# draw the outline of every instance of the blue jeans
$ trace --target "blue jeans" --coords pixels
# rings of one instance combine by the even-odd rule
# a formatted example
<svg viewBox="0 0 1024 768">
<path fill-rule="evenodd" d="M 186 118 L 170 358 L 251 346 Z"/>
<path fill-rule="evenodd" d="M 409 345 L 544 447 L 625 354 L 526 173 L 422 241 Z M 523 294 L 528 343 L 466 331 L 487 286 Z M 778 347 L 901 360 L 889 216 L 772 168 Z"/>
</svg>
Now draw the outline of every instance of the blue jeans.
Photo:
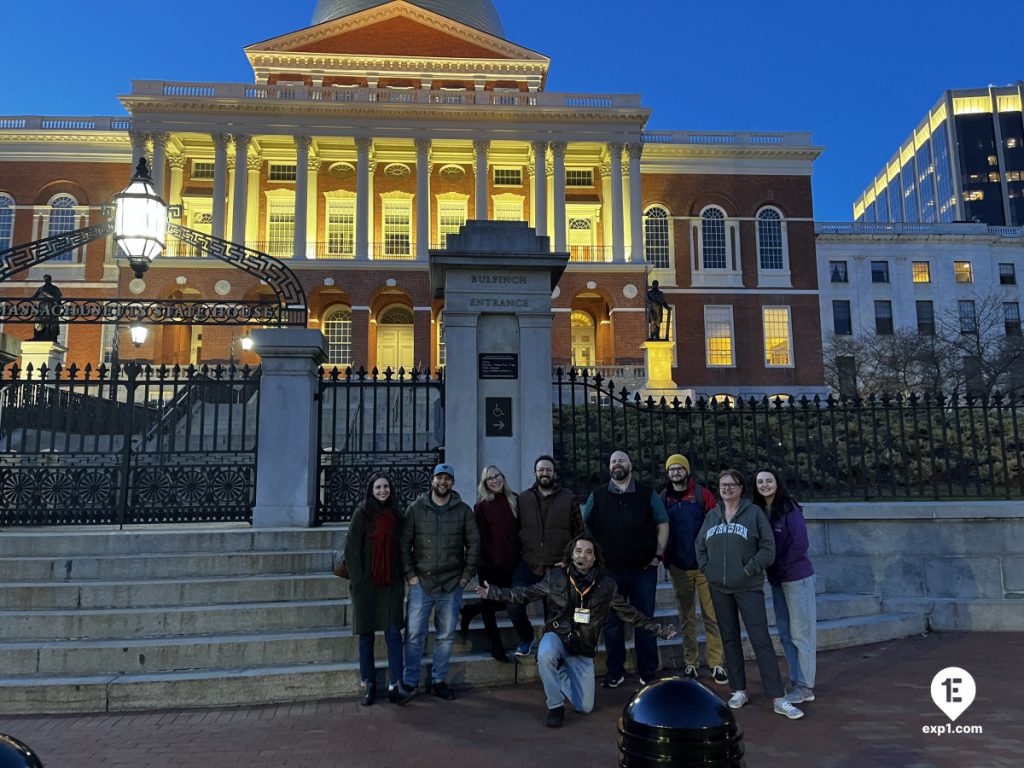
<svg viewBox="0 0 1024 768">
<path fill-rule="evenodd" d="M 454 635 L 462 602 L 463 587 L 457 584 L 452 591 L 426 592 L 418 582 L 409 588 L 404 661 L 404 683 L 406 688 L 415 689 L 419 683 L 424 646 L 427 634 L 430 614 L 434 610 L 434 625 L 436 632 L 434 644 L 431 679 L 432 684 L 445 682 L 454 645 Z"/>
<path fill-rule="evenodd" d="M 606 571 L 607 575 L 615 581 L 618 593 L 638 610 L 649 617 L 654 617 L 658 568 L 648 567 L 640 571 Z M 609 674 L 617 677 L 624 675 L 626 654 L 625 649 L 624 622 L 611 610 L 605 619 L 604 636 L 607 653 L 607 669 Z M 635 648 L 638 674 L 649 682 L 655 675 L 658 665 L 657 637 L 646 630 L 635 628 Z"/>
<path fill-rule="evenodd" d="M 384 631 L 384 635 L 388 658 L 389 684 L 393 685 L 402 681 L 403 673 L 403 646 L 401 633 L 400 629 L 389 629 Z M 359 635 L 359 655 L 360 675 L 363 682 L 376 681 L 376 675 L 374 651 L 375 633 L 371 632 Z"/>
<path fill-rule="evenodd" d="M 774 611 L 780 640 L 788 663 L 792 685 L 813 689 L 816 675 L 816 603 L 815 580 L 813 575 L 804 579 L 772 586 Z"/>
<path fill-rule="evenodd" d="M 532 642 L 534 637 L 527 613 L 527 604 L 516 604 L 508 603 L 507 611 L 519 638 L 520 642 Z M 514 568 L 511 579 L 511 588 L 531 586 L 542 580 L 543 576 L 534 575 L 529 565 L 521 559 Z"/>
<path fill-rule="evenodd" d="M 538 670 L 546 696 L 548 710 L 564 706 L 564 699 L 568 698 L 575 710 L 585 714 L 593 710 L 595 694 L 594 661 L 589 656 L 569 655 L 560 637 L 555 632 L 546 632 L 540 641 L 537 658 Z"/>
</svg>

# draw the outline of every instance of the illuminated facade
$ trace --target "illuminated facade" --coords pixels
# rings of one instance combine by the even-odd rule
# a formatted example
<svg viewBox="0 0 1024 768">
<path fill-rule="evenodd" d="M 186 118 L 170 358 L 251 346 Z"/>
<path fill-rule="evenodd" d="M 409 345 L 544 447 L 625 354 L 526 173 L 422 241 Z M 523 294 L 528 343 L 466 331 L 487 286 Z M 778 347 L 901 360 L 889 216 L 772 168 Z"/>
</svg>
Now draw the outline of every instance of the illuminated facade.
<svg viewBox="0 0 1024 768">
<path fill-rule="evenodd" d="M 524 220 L 550 239 L 553 250 L 570 252 L 571 262 L 554 294 L 553 365 L 584 364 L 628 385 L 642 383 L 645 286 L 657 278 L 673 310 L 674 382 L 694 394 L 756 395 L 821 391 L 822 371 L 811 187 L 812 165 L 820 151 L 804 133 L 650 131 L 639 95 L 554 93 L 545 90 L 550 59 L 501 37 L 501 23 L 491 2 L 319 0 L 312 25 L 247 47 L 255 78 L 249 83 L 137 81 L 121 100 L 129 114 L 122 117 L 0 117 L 0 249 L 101 220 L 101 208 L 128 180 L 133 156 L 150 155 L 156 183 L 170 204 L 181 207 L 182 224 L 287 259 L 307 289 L 311 325 L 326 334 L 331 364 L 387 368 L 444 365 L 443 301 L 430 293 L 427 254 L 470 219 Z M 114 258 L 110 243 L 97 242 L 4 285 L 13 296 L 31 294 L 45 270 L 69 297 L 253 298 L 267 288 L 173 241 L 140 282 Z M 239 348 L 239 331 L 182 326 L 157 328 L 140 350 L 121 344 L 121 356 L 177 364 L 257 359 Z M 80 364 L 110 359 L 115 330 L 76 324 L 67 330 L 68 360 Z M 29 328 L 8 324 L 6 332 L 26 337 Z"/>
<path fill-rule="evenodd" d="M 1022 81 L 1010 86 L 946 91 L 853 206 L 854 221 L 863 222 L 947 223 L 956 221 L 979 222 L 994 226 L 1024 226 L 1024 123 L 1022 119 Z"/>
</svg>

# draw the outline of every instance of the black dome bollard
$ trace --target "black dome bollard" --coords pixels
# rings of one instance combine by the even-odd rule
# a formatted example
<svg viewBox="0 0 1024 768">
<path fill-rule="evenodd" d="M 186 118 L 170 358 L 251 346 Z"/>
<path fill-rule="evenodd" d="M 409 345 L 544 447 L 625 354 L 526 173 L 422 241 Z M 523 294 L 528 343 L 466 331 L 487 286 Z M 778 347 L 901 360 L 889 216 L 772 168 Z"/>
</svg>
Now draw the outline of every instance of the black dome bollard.
<svg viewBox="0 0 1024 768">
<path fill-rule="evenodd" d="M 0 768 L 45 768 L 38 756 L 24 743 L 10 736 L 0 733 Z"/>
<path fill-rule="evenodd" d="M 658 768 L 696 766 L 703 768 L 741 768 L 745 766 L 741 730 L 737 725 L 733 713 L 721 699 L 708 688 L 691 679 L 673 677 L 659 680 L 641 689 L 625 707 L 618 723 L 620 768 Z"/>
</svg>

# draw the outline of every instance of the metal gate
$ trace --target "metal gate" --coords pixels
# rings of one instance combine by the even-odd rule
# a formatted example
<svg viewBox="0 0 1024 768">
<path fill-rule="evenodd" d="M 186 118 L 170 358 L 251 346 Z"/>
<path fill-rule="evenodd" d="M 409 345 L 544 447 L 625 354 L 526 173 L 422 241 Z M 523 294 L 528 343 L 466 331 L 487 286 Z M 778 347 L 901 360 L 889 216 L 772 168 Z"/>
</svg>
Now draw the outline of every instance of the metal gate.
<svg viewBox="0 0 1024 768">
<path fill-rule="evenodd" d="M 356 504 L 365 497 L 367 480 L 374 471 L 386 471 L 396 484 L 393 493 L 406 505 L 430 485 L 432 467 L 444 457 L 444 386 L 441 371 L 433 376 L 428 372 L 399 370 L 397 374 L 388 369 L 384 372 L 335 368 L 329 371 L 322 370 L 319 391 L 320 421 L 320 449 L 318 523 L 348 521 Z"/>
<path fill-rule="evenodd" d="M 259 371 L 236 367 L 156 368 L 130 363 L 123 366 L 28 370 L 12 367 L 0 384 L 0 525 L 54 525 L 250 521 L 254 504 L 259 396 Z"/>
</svg>

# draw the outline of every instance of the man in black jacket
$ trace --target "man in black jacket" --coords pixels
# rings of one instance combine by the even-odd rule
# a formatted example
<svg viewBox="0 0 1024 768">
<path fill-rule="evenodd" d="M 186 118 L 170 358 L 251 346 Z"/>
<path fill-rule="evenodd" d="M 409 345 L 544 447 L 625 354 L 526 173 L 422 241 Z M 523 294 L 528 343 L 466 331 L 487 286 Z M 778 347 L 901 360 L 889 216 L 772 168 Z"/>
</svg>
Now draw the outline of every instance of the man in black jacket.
<svg viewBox="0 0 1024 768">
<path fill-rule="evenodd" d="M 605 619 L 612 611 L 622 619 L 666 639 L 672 638 L 676 633 L 674 627 L 661 625 L 638 611 L 618 595 L 614 581 L 605 574 L 599 547 L 584 533 L 570 541 L 563 556 L 567 566 L 552 568 L 539 583 L 530 586 L 505 589 L 491 586 L 486 582 L 476 590 L 480 598 L 516 603 L 524 603 L 541 598 L 545 599 L 548 617 L 538 651 L 538 669 L 547 698 L 548 714 L 546 726 L 560 728 L 564 719 L 564 701 L 566 697 L 577 711 L 584 714 L 592 712 L 595 692 L 594 659 Z"/>
</svg>

